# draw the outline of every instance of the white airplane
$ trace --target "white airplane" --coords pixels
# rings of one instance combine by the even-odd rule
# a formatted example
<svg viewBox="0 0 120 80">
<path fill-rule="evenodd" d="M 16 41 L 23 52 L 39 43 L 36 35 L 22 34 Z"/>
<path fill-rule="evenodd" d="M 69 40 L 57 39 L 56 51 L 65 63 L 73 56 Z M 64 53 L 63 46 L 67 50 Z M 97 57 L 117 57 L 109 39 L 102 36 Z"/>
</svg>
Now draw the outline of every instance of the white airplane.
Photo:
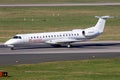
<svg viewBox="0 0 120 80">
<path fill-rule="evenodd" d="M 49 44 L 55 47 L 58 47 L 62 45 L 63 44 L 67 44 L 65 45 L 69 48 L 71 47 L 71 43 L 76 42 L 86 41 L 88 40 L 96 37 L 102 33 L 103 33 L 104 28 L 106 20 L 106 19 L 111 18 L 113 17 L 107 16 L 95 16 L 96 18 L 100 18 L 99 19 L 96 25 L 92 27 L 84 29 L 73 29 L 72 31 L 68 31 L 54 32 L 39 33 L 23 34 L 19 34 L 15 35 L 15 36 L 4 43 L 4 45 L 11 48 L 11 50 L 14 50 L 15 48 L 15 46 L 20 45 L 34 44 L 45 43 Z"/>
</svg>

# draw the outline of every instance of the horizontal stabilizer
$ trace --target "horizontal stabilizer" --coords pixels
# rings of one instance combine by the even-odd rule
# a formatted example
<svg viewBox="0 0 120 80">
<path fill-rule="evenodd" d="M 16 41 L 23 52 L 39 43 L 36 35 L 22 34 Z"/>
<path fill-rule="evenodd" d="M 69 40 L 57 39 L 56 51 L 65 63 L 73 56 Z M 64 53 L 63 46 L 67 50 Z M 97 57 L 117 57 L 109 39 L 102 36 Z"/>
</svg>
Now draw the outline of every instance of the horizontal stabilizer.
<svg viewBox="0 0 120 80">
<path fill-rule="evenodd" d="M 94 16 L 97 18 L 106 19 L 110 18 L 114 18 L 114 16 Z"/>
</svg>

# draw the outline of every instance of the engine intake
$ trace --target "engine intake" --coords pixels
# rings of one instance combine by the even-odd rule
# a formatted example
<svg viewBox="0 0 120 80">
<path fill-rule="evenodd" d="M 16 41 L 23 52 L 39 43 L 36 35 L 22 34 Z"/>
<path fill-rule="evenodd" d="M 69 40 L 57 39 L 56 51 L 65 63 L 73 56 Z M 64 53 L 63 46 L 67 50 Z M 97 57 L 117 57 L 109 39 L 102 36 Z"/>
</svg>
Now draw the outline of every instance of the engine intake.
<svg viewBox="0 0 120 80">
<path fill-rule="evenodd" d="M 98 35 L 98 32 L 94 30 L 86 30 L 88 29 L 82 31 L 82 35 L 89 38 L 90 37 L 94 37 Z"/>
</svg>

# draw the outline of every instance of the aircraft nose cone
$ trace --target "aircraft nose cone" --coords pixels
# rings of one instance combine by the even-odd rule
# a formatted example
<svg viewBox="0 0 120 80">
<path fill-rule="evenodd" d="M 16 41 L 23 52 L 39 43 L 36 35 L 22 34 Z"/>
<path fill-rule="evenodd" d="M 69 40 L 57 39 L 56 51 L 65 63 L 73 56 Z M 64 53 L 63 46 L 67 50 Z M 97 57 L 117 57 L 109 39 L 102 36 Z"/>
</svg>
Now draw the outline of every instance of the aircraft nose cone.
<svg viewBox="0 0 120 80">
<path fill-rule="evenodd" d="M 11 39 L 7 41 L 3 44 L 6 45 L 10 45 L 14 44 L 14 41 Z"/>
<path fill-rule="evenodd" d="M 7 41 L 3 44 L 5 45 L 9 45 L 9 41 Z"/>
<path fill-rule="evenodd" d="M 7 41 L 3 44 L 6 46 L 9 47 L 14 47 L 14 40 L 11 39 Z"/>
</svg>

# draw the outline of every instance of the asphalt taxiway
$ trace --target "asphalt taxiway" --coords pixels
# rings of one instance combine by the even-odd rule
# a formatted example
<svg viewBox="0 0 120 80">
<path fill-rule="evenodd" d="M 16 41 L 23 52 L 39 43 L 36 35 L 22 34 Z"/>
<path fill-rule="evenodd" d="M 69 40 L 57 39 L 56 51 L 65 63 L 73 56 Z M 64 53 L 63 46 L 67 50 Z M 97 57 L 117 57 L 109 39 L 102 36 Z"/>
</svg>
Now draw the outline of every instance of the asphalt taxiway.
<svg viewBox="0 0 120 80">
<path fill-rule="evenodd" d="M 111 3 L 107 2 L 109 3 L 63 3 L 53 4 L 55 3 L 51 4 L 0 4 L 0 7 L 45 7 L 48 6 L 46 7 L 57 6 L 116 6 L 120 5 L 120 2 L 115 2 Z"/>
<path fill-rule="evenodd" d="M 71 44 L 74 46 L 71 48 L 65 48 L 67 47 L 63 45 L 63 47 L 58 48 L 54 48 L 50 46 L 44 44 L 37 46 L 39 45 L 35 46 L 35 45 L 33 46 L 21 48 L 17 48 L 16 50 L 11 50 L 8 48 L 6 48 L 2 45 L 0 45 L 0 66 L 6 65 L 21 64 L 30 64 L 44 62 L 57 61 L 74 60 L 90 59 L 103 58 L 120 58 L 120 41 L 94 41 L 90 42 L 84 42 Z"/>
</svg>

